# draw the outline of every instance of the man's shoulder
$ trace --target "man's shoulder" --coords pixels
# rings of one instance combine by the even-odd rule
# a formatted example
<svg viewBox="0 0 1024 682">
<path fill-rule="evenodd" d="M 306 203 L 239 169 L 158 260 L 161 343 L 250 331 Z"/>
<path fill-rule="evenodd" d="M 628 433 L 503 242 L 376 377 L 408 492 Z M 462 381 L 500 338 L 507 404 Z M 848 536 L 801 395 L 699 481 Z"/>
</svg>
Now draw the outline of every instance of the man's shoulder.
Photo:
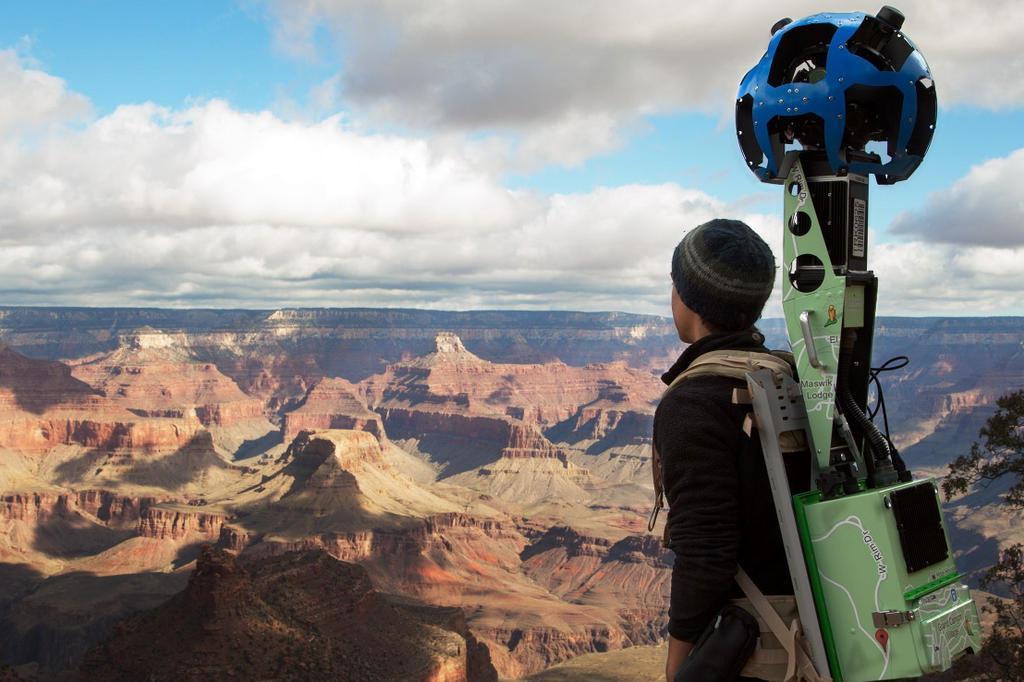
<svg viewBox="0 0 1024 682">
<path fill-rule="evenodd" d="M 731 402 L 732 388 L 746 385 L 745 380 L 730 376 L 711 374 L 702 374 L 697 376 L 686 378 L 666 391 L 661 402 L 682 402 L 712 400 L 719 400 L 724 398 L 727 402 Z"/>
<path fill-rule="evenodd" d="M 707 374 L 686 379 L 671 388 L 662 398 L 656 410 L 655 418 L 670 413 L 683 413 L 693 411 L 706 411 L 720 412 L 732 406 L 732 389 L 746 385 L 743 380 L 731 377 Z"/>
</svg>

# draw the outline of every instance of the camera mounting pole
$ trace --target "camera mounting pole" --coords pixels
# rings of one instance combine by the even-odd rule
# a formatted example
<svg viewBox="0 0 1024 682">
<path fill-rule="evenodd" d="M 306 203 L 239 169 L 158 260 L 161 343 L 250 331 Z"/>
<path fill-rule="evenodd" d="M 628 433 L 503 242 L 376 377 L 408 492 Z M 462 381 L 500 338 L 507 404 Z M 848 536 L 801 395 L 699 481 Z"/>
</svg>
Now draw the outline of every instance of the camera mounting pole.
<svg viewBox="0 0 1024 682">
<path fill-rule="evenodd" d="M 823 154 L 815 151 L 790 151 L 782 161 L 787 173 L 784 185 L 783 306 L 810 424 L 809 439 L 815 465 L 814 480 L 825 498 L 857 492 L 863 471 L 869 488 L 895 482 L 899 476 L 883 437 L 884 448 L 877 445 L 876 428 L 865 416 L 877 293 L 877 278 L 867 268 L 868 177 L 850 173 L 834 174 Z"/>
</svg>

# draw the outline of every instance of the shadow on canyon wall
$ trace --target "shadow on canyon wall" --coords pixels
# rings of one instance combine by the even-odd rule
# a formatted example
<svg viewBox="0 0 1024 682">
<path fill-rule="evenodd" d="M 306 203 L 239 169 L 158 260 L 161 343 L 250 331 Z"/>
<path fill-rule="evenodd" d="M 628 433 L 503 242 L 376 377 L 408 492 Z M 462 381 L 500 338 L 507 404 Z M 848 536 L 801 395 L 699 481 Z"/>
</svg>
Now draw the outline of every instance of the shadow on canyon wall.
<svg viewBox="0 0 1024 682">
<path fill-rule="evenodd" d="M 93 523 L 75 512 L 71 512 L 67 517 L 55 515 L 39 521 L 35 527 L 32 549 L 51 558 L 72 559 L 96 555 L 111 548 L 134 535 L 134 531 L 117 530 Z"/>
<path fill-rule="evenodd" d="M 0 564 L 0 578 L 11 577 L 22 585 L 21 592 L 5 602 L 0 602 L 0 661 L 10 666 L 37 666 L 39 679 L 56 679 L 59 672 L 76 670 L 80 660 L 87 650 L 107 636 L 115 624 L 130 614 L 157 606 L 184 588 L 189 575 L 174 573 L 146 573 L 102 576 L 86 572 L 73 572 L 48 578 L 16 564 Z"/>
<path fill-rule="evenodd" d="M 102 397 L 103 393 L 93 388 L 86 383 L 71 376 L 70 368 L 61 362 L 33 359 L 23 356 L 6 347 L 0 346 L 0 389 L 6 389 L 11 392 L 18 407 L 28 412 L 39 415 L 61 403 L 73 403 L 82 398 L 98 396 Z"/>
<path fill-rule="evenodd" d="M 234 461 L 242 461 L 262 454 L 268 451 L 274 447 L 280 445 L 284 442 L 284 436 L 281 429 L 274 429 L 257 438 L 244 440 L 234 453 L 233 458 Z"/>
<path fill-rule="evenodd" d="M 40 572 L 27 564 L 15 563 L 0 563 L 0 615 L 2 615 L 4 607 L 12 601 L 29 591 L 44 580 L 45 576 Z"/>
<path fill-rule="evenodd" d="M 105 466 L 127 466 L 127 470 L 118 474 L 117 479 L 130 484 L 159 488 L 173 492 L 187 485 L 198 482 L 211 470 L 232 470 L 232 466 L 218 455 L 214 447 L 211 434 L 207 431 L 200 431 L 185 444 L 169 455 L 134 454 L 120 453 L 99 449 L 92 449 L 81 456 L 61 463 L 54 470 L 54 480 L 58 485 L 74 486 L 86 482 L 93 487 L 105 487 L 117 482 L 113 478 L 106 480 L 97 478 Z"/>
</svg>

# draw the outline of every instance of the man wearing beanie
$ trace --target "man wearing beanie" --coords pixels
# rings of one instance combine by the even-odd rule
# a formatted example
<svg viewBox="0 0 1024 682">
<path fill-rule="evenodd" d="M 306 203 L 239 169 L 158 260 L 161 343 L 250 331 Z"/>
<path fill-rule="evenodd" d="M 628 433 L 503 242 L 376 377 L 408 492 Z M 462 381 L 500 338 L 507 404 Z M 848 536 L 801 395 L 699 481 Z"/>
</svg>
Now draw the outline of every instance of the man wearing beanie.
<svg viewBox="0 0 1024 682">
<path fill-rule="evenodd" d="M 672 574 L 667 679 L 671 682 L 694 644 L 729 599 L 742 596 L 734 580 L 740 564 L 764 594 L 792 594 L 792 586 L 758 436 L 746 436 L 742 427 L 750 406 L 732 404 L 733 388 L 745 388 L 745 381 L 722 376 L 700 375 L 679 383 L 662 398 L 654 418 L 654 444 L 660 456 L 664 489 L 669 506 L 666 537 L 676 556 Z M 767 352 L 762 334 L 754 327 L 772 290 L 777 266 L 769 246 L 749 227 L 740 221 L 715 219 L 688 232 L 673 252 L 671 309 L 680 340 L 690 344 L 661 379 L 668 385 L 705 352 L 720 350 Z"/>
</svg>

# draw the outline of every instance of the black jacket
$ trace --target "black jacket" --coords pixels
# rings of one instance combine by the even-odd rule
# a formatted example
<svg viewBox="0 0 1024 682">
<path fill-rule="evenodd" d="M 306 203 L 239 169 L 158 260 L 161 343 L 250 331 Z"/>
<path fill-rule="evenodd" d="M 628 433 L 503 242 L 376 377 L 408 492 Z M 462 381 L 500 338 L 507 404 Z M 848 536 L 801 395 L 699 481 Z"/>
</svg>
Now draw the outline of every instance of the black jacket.
<svg viewBox="0 0 1024 682">
<path fill-rule="evenodd" d="M 751 406 L 732 404 L 732 388 L 746 386 L 742 380 L 715 376 L 701 376 L 683 381 L 661 400 L 654 418 L 654 441 L 663 462 L 663 479 L 669 510 L 667 522 L 669 542 L 676 555 L 673 569 L 669 631 L 675 638 L 693 643 L 728 599 L 741 595 L 734 581 L 738 561 L 765 594 L 792 594 L 792 586 L 757 431 L 749 438 L 741 428 Z M 662 379 L 667 385 L 703 353 L 714 350 L 766 351 L 763 336 L 754 328 L 741 332 L 712 334 L 689 346 Z"/>
</svg>

